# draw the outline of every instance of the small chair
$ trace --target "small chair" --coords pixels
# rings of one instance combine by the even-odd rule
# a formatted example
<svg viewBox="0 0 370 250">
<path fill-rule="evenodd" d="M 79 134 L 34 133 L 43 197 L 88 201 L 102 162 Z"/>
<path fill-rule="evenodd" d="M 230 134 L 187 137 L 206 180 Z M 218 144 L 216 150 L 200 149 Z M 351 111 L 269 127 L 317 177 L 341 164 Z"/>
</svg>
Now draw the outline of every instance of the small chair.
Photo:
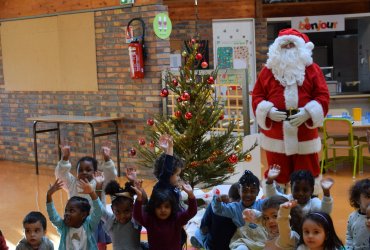
<svg viewBox="0 0 370 250">
<path fill-rule="evenodd" d="M 360 144 L 359 151 L 359 173 L 361 174 L 363 173 L 363 169 L 364 161 L 369 161 L 369 157 L 364 157 L 363 155 L 363 151 L 364 149 L 368 149 L 370 153 L 370 132 L 369 128 L 366 132 L 367 135 L 366 136 L 362 136 L 357 139 L 359 146 Z M 361 142 L 363 142 L 366 144 L 361 144 Z"/>
<path fill-rule="evenodd" d="M 333 165 L 334 170 L 336 170 L 336 149 L 344 149 L 350 152 L 349 156 L 353 158 L 353 179 L 356 175 L 356 168 L 357 164 L 358 156 L 359 145 L 353 134 L 352 121 L 344 118 L 325 118 L 323 125 L 323 148 L 321 166 L 321 174 L 324 168 L 326 169 Z M 328 150 L 333 150 L 333 155 L 332 162 L 329 162 L 328 155 Z M 339 158 L 344 160 L 344 157 Z M 342 140 L 345 138 L 347 140 Z"/>
</svg>

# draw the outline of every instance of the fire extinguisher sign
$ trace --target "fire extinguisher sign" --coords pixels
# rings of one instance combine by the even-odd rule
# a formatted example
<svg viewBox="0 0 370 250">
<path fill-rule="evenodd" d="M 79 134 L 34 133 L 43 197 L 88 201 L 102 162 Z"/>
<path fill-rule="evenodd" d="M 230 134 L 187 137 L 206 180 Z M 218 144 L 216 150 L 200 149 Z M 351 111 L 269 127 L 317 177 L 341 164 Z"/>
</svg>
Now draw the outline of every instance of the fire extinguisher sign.
<svg viewBox="0 0 370 250">
<path fill-rule="evenodd" d="M 169 37 L 172 31 L 172 24 L 170 18 L 168 17 L 168 13 L 160 13 L 156 15 L 153 22 L 153 28 L 156 35 L 161 39 L 165 39 Z"/>
<path fill-rule="evenodd" d="M 132 4 L 134 3 L 134 0 L 120 0 L 120 3 L 121 5 Z"/>
</svg>

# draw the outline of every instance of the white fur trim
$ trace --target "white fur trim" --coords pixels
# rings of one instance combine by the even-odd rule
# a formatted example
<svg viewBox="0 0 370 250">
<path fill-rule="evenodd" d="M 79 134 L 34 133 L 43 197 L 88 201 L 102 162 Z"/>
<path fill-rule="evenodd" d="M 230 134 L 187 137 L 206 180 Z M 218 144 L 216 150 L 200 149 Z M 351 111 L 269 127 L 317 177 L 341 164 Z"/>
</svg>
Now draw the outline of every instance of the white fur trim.
<svg viewBox="0 0 370 250">
<path fill-rule="evenodd" d="M 294 126 L 291 125 L 289 121 L 284 121 L 283 124 L 283 131 L 285 148 L 285 152 L 287 155 L 291 155 L 299 153 L 298 152 L 298 127 Z"/>
<path fill-rule="evenodd" d="M 284 88 L 284 93 L 285 105 L 287 110 L 291 108 L 292 108 L 296 109 L 298 106 L 298 88 L 297 84 L 292 84 L 294 85 L 289 85 Z"/>
<path fill-rule="evenodd" d="M 312 50 L 313 50 L 315 46 L 314 45 L 312 42 L 307 42 L 305 45 L 307 49 Z"/>
<path fill-rule="evenodd" d="M 268 130 L 272 127 L 266 127 L 266 118 L 270 109 L 274 106 L 273 103 L 272 103 L 268 101 L 262 101 L 257 105 L 256 112 L 256 117 L 258 125 L 263 129 Z"/>
<path fill-rule="evenodd" d="M 286 153 L 285 148 L 285 144 L 283 140 L 281 140 L 270 138 L 266 136 L 262 133 L 260 133 L 259 138 L 259 143 L 261 147 L 268 151 L 277 153 L 281 153 L 285 154 Z M 298 154 L 309 154 L 316 153 L 321 151 L 321 140 L 319 137 L 312 140 L 305 141 L 301 142 L 298 142 L 297 153 Z"/>
<path fill-rule="evenodd" d="M 313 122 L 313 124 L 311 127 L 309 124 L 305 123 L 306 126 L 311 129 L 321 126 L 324 120 L 324 112 L 321 104 L 314 100 L 313 100 L 309 102 L 304 106 L 305 109 L 310 115 Z"/>
</svg>

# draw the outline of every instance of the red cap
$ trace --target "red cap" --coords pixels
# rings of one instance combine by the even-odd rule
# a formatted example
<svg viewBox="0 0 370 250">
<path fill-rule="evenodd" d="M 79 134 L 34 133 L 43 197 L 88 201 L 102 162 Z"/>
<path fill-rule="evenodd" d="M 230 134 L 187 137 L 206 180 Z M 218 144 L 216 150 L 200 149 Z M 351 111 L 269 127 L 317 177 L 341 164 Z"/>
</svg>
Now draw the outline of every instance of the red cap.
<svg viewBox="0 0 370 250">
<path fill-rule="evenodd" d="M 310 41 L 307 35 L 298 31 L 298 30 L 291 28 L 288 28 L 280 30 L 278 36 L 293 35 L 297 36 L 303 39 L 305 42 L 306 43 L 310 42 Z"/>
</svg>

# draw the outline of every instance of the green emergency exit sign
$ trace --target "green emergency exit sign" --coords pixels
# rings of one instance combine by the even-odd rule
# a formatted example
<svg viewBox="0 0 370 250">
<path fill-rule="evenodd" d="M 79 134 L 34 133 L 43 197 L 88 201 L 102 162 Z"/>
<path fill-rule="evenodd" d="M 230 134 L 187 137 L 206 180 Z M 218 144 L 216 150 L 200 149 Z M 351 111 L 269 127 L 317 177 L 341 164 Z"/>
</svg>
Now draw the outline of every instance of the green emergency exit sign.
<svg viewBox="0 0 370 250">
<path fill-rule="evenodd" d="M 134 3 L 134 0 L 120 0 L 120 3 L 121 5 L 132 4 Z"/>
</svg>

